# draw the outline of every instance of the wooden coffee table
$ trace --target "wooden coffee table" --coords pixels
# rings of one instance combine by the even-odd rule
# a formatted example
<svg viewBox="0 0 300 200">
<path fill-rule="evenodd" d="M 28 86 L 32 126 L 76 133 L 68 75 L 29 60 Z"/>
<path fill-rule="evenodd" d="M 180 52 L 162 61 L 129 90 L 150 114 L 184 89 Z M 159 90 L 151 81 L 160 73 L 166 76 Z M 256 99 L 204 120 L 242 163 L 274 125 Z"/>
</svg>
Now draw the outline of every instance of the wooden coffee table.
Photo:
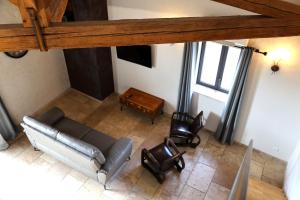
<svg viewBox="0 0 300 200">
<path fill-rule="evenodd" d="M 121 111 L 123 110 L 123 106 L 125 106 L 133 109 L 145 114 L 149 116 L 153 124 L 156 116 L 163 113 L 164 100 L 160 98 L 147 93 L 134 88 L 129 88 L 125 93 L 120 96 Z"/>
</svg>

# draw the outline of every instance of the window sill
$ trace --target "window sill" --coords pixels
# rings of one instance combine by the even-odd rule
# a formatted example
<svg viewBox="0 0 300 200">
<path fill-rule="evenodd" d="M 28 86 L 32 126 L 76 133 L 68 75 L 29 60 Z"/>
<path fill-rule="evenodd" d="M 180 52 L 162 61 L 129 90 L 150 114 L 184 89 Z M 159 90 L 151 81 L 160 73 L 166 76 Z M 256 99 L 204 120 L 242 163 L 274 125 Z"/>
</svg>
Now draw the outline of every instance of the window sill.
<svg viewBox="0 0 300 200">
<path fill-rule="evenodd" d="M 198 84 L 197 84 L 195 85 L 194 86 L 193 91 L 197 93 L 208 97 L 224 103 L 226 102 L 228 98 L 228 94 L 212 89 Z"/>
</svg>

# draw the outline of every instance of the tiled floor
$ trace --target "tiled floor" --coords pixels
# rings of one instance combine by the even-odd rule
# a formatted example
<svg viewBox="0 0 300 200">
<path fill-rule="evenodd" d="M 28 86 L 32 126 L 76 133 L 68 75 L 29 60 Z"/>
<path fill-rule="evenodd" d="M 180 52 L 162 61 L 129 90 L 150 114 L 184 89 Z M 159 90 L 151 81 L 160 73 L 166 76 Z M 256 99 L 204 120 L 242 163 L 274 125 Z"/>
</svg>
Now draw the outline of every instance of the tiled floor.
<svg viewBox="0 0 300 200">
<path fill-rule="evenodd" d="M 71 118 L 117 138 L 123 136 L 130 137 L 134 142 L 132 159 L 116 180 L 111 183 L 110 190 L 105 191 L 101 185 L 89 178 L 41 152 L 34 151 L 26 137 L 21 137 L 7 150 L 0 153 L 0 200 L 27 199 L 106 199 L 115 200 L 138 199 L 177 199 L 190 200 L 198 199 L 213 200 L 226 199 L 230 188 L 246 149 L 245 146 L 236 144 L 232 146 L 222 145 L 215 140 L 211 133 L 204 131 L 200 132 L 202 142 L 197 149 L 184 148 L 187 152 L 184 156 L 186 168 L 180 175 L 175 171 L 168 174 L 167 179 L 161 186 L 154 177 L 140 165 L 140 153 L 142 148 L 149 148 L 163 141 L 164 137 L 168 135 L 170 120 L 168 116 L 160 116 L 153 126 L 147 118 L 135 112 L 128 110 L 121 112 L 119 108 L 117 96 L 112 96 L 102 103 L 89 98 L 73 90 L 71 90 L 44 109 L 40 113 L 55 105 L 64 110 L 67 116 Z M 255 150 L 251 170 L 252 176 L 278 186 L 282 186 L 285 167 L 285 163 Z"/>
</svg>

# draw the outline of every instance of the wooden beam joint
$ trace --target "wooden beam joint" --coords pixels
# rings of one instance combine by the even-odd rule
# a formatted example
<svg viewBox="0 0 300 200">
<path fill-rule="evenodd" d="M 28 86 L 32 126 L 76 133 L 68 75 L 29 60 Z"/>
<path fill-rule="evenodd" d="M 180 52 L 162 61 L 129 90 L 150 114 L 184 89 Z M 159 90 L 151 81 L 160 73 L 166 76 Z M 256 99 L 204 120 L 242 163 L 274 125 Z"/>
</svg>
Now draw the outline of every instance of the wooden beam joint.
<svg viewBox="0 0 300 200">
<path fill-rule="evenodd" d="M 278 0 L 226 0 L 211 0 L 213 1 L 245 10 L 249 11 L 266 16 L 272 17 L 275 18 L 291 18 L 300 17 L 300 6 L 286 1 Z"/>
<path fill-rule="evenodd" d="M 40 50 L 43 51 L 48 51 L 48 49 L 46 45 L 46 41 L 43 35 L 42 29 L 35 10 L 32 8 L 28 8 L 27 11 L 30 17 L 33 27 L 32 27 L 34 31 L 36 40 Z"/>
</svg>

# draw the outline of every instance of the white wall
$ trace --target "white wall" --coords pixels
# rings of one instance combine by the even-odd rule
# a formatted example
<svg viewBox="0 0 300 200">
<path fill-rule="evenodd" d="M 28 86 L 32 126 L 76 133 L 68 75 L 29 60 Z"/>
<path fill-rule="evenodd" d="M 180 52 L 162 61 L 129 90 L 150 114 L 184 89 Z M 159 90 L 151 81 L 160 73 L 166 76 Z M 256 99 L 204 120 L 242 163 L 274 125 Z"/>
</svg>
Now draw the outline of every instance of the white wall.
<svg viewBox="0 0 300 200">
<path fill-rule="evenodd" d="M 287 168 L 286 173 L 284 188 L 285 193 L 287 196 L 289 200 L 299 200 L 300 198 L 300 154 L 300 142 L 299 142 L 296 149 L 289 160 Z"/>
<path fill-rule="evenodd" d="M 16 122 L 20 122 L 21 118 L 26 114 L 31 114 L 65 91 L 70 86 L 66 67 L 63 54 L 61 50 L 52 50 L 46 53 L 42 53 L 38 51 L 31 51 L 24 57 L 20 59 L 12 59 L 0 52 L 0 94 L 8 110 L 12 117 Z M 8 0 L 0 0 L 0 24 L 15 23 L 21 23 L 19 12 Z"/>
<path fill-rule="evenodd" d="M 223 110 L 225 106 L 225 102 L 213 98 L 209 96 L 203 95 L 196 92 L 195 93 L 194 91 L 192 100 L 193 116 L 197 115 L 200 111 L 204 111 L 205 127 L 206 129 L 212 131 L 210 132 L 215 132 L 217 129 L 220 120 L 220 116 L 222 115 Z"/>
<path fill-rule="evenodd" d="M 182 54 L 183 44 L 175 44 L 171 46 L 167 44 L 168 45 L 153 45 L 153 68 L 151 69 L 128 62 L 117 58 L 116 56 L 115 47 L 113 50 L 114 72 L 115 85 L 117 93 L 122 93 L 130 87 L 134 87 L 136 88 L 165 99 L 166 102 L 164 110 L 168 113 L 172 113 L 176 108 L 178 96 L 179 81 L 180 77 L 181 67 L 180 63 L 182 62 L 183 52 Z"/>
<path fill-rule="evenodd" d="M 237 140 L 247 145 L 250 139 L 254 139 L 254 147 L 281 159 L 287 161 L 296 147 L 298 141 L 300 141 L 300 133 L 299 135 L 300 125 L 299 121 L 300 115 L 300 94 L 299 90 L 300 80 L 299 76 L 300 72 L 300 53 L 299 49 L 300 41 L 300 37 L 292 37 L 290 38 L 258 39 L 250 41 L 250 45 L 270 52 L 275 49 L 280 48 L 288 48 L 291 52 L 291 58 L 280 63 L 281 68 L 278 74 L 272 76 L 270 68 L 273 63 L 269 58 L 258 54 L 254 54 L 253 61 L 251 65 L 242 108 L 237 130 L 238 135 Z"/>
<path fill-rule="evenodd" d="M 114 67 L 115 90 L 119 93 L 122 93 L 130 87 L 135 87 L 160 97 L 166 100 L 165 112 L 170 114 L 176 109 L 177 105 L 179 83 L 183 59 L 183 44 L 166 44 L 162 45 L 152 45 L 154 54 L 153 59 L 154 67 L 150 69 L 125 61 L 121 60 L 116 57 L 116 52 L 115 48 L 112 48 L 112 52 Z M 109 0 L 109 18 L 112 19 L 148 18 L 163 17 L 201 16 L 226 15 L 239 14 L 250 14 L 250 13 L 214 2 L 207 0 L 202 1 L 194 0 L 184 2 L 179 0 L 159 0 L 148 1 L 130 0 L 126 1 L 118 0 Z M 199 100 L 206 111 L 206 116 L 208 116 L 210 112 L 214 112 L 220 108 L 220 102 L 205 96 L 200 95 Z M 205 102 L 201 102 L 203 98 Z"/>
</svg>

